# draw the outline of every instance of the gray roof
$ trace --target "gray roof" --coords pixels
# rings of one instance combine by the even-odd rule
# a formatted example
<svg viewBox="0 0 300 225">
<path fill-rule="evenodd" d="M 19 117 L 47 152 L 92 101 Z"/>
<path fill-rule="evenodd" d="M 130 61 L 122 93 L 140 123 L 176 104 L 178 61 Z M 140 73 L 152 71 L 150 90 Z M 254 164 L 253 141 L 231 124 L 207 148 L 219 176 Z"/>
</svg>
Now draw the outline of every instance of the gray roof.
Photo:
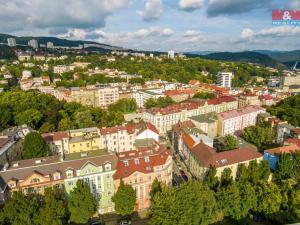
<svg viewBox="0 0 300 225">
<path fill-rule="evenodd" d="M 208 114 L 203 114 L 195 116 L 190 117 L 188 118 L 197 122 L 204 123 L 211 123 L 216 121 L 217 120 L 217 116 L 216 113 L 206 113 Z"/>
</svg>

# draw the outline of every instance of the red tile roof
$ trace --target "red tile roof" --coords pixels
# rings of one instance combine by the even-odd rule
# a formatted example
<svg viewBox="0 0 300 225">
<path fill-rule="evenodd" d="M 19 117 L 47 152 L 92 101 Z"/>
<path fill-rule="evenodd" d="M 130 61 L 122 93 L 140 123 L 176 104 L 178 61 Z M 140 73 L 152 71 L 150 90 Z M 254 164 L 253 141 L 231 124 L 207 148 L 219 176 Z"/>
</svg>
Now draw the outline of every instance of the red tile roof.
<svg viewBox="0 0 300 225">
<path fill-rule="evenodd" d="M 232 102 L 237 101 L 234 97 L 230 96 L 219 96 L 221 97 L 210 99 L 206 102 L 210 105 L 216 105 L 224 103 Z"/>
<path fill-rule="evenodd" d="M 188 121 L 181 121 L 176 124 L 173 125 L 172 128 L 173 131 L 178 134 L 179 133 L 181 129 L 188 128 L 193 128 L 197 126 L 190 120 L 186 120 Z"/>
<path fill-rule="evenodd" d="M 185 94 L 190 95 L 194 95 L 198 92 L 196 90 L 188 89 L 185 89 L 181 90 L 170 90 L 165 92 L 164 94 L 167 96 L 181 95 Z"/>
<path fill-rule="evenodd" d="M 292 132 L 296 134 L 300 134 L 300 128 L 295 128 L 291 130 L 293 131 Z"/>
<path fill-rule="evenodd" d="M 217 152 L 212 148 L 208 146 L 203 143 L 199 143 L 198 145 L 194 146 L 191 150 L 191 151 L 194 155 L 201 163 L 204 167 L 208 167 L 212 166 L 217 167 L 221 167 L 247 161 L 257 159 L 262 157 L 262 154 L 258 153 L 254 148 L 249 148 L 237 149 L 229 151 L 221 152 Z"/>
<path fill-rule="evenodd" d="M 290 139 L 285 140 L 286 143 L 295 144 L 300 148 L 300 139 L 292 138 L 288 138 Z"/>
<path fill-rule="evenodd" d="M 68 131 L 62 131 L 58 132 L 50 133 L 45 133 L 41 135 L 46 142 L 49 142 L 61 140 L 64 138 L 68 138 L 69 134 L 68 136 Z"/>
<path fill-rule="evenodd" d="M 285 153 L 293 153 L 299 150 L 300 150 L 299 146 L 295 144 L 292 143 L 292 144 L 285 146 L 275 148 L 266 150 L 265 152 L 266 152 L 273 155 L 277 155 Z"/>
<path fill-rule="evenodd" d="M 144 173 L 145 174 L 154 172 L 154 167 L 164 165 L 171 156 L 171 151 L 162 146 L 157 144 L 150 147 L 140 149 L 136 151 L 131 151 L 117 154 L 119 160 L 117 166 L 117 172 L 113 175 L 114 179 L 120 179 L 125 178 L 136 172 Z M 146 159 L 147 156 L 147 161 Z"/>
<path fill-rule="evenodd" d="M 214 85 L 210 84 L 201 82 L 196 80 L 192 80 L 188 83 L 191 85 L 193 85 L 206 88 L 212 90 L 216 92 L 220 92 L 224 94 L 228 94 L 229 93 L 228 89 L 224 88 L 225 87 L 221 87 Z"/>
<path fill-rule="evenodd" d="M 274 98 L 270 95 L 262 95 L 258 97 L 262 100 L 264 99 L 265 100 L 271 100 Z"/>
<path fill-rule="evenodd" d="M 159 113 L 163 115 L 166 115 L 180 112 L 184 110 L 189 110 L 196 109 L 203 105 L 205 103 L 201 102 L 182 102 L 184 103 L 170 105 L 164 108 L 155 107 L 153 108 L 147 109 L 146 112 L 153 114 L 157 114 Z"/>
<path fill-rule="evenodd" d="M 107 128 L 106 127 L 100 128 L 100 133 L 103 135 L 114 133 L 116 133 L 120 131 L 127 131 L 128 134 L 133 134 L 136 132 L 139 134 L 148 129 L 154 132 L 155 133 L 159 134 L 158 130 L 157 129 L 152 123 L 142 121 L 138 123 L 128 123 L 124 125 L 120 126 L 111 127 Z"/>
</svg>

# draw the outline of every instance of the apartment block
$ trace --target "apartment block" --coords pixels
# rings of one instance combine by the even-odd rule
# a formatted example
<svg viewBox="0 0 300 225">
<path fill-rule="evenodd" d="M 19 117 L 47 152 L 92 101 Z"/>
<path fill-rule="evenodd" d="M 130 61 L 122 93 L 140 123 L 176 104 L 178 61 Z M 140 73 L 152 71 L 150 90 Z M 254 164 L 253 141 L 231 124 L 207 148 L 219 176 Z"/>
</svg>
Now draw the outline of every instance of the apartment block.
<svg viewBox="0 0 300 225">
<path fill-rule="evenodd" d="M 248 106 L 246 107 L 241 109 L 228 111 L 227 112 L 219 113 L 218 116 L 218 135 L 223 136 L 230 134 L 234 134 L 236 131 L 240 131 L 247 127 L 251 126 L 256 125 L 257 121 L 257 116 L 261 113 L 265 113 L 266 111 L 267 110 L 259 106 Z"/>
<path fill-rule="evenodd" d="M 120 181 L 123 180 L 127 184 L 131 185 L 135 189 L 136 193 L 136 211 L 144 210 L 150 207 L 150 196 L 151 186 L 153 182 L 156 178 L 164 184 L 168 185 L 172 185 L 173 162 L 172 158 L 171 151 L 160 145 L 154 141 L 149 144 L 151 145 L 138 148 L 136 151 L 123 152 L 118 154 L 119 162 L 118 160 L 117 171 L 114 175 L 115 189 L 116 191 L 120 185 Z"/>
<path fill-rule="evenodd" d="M 212 99 L 205 101 L 194 101 L 186 102 L 178 104 L 171 105 L 164 108 L 159 108 L 157 107 L 145 110 L 143 113 L 143 119 L 148 122 L 152 122 L 161 134 L 165 134 L 172 129 L 172 126 L 180 121 L 186 121 L 190 117 L 208 113 L 215 112 L 222 112 L 230 110 L 237 109 L 238 103 L 236 99 L 230 96 L 223 96 L 221 97 Z"/>
</svg>

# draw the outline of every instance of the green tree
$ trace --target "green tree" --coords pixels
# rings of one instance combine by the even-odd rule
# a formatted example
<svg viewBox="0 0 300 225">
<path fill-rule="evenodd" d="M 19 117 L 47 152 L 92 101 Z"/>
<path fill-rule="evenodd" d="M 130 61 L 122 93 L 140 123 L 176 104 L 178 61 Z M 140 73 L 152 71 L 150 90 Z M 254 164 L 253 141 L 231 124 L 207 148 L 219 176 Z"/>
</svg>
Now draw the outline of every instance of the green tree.
<svg viewBox="0 0 300 225">
<path fill-rule="evenodd" d="M 12 115 L 8 107 L 9 106 L 0 105 L 0 116 L 1 114 L 0 121 L 0 131 L 10 126 L 12 118 Z"/>
<path fill-rule="evenodd" d="M 280 208 L 282 197 L 279 189 L 277 185 L 273 183 L 261 182 L 260 181 L 256 187 L 257 202 L 257 206 L 256 211 L 263 214 L 267 215 L 278 212 Z"/>
<path fill-rule="evenodd" d="M 52 187 L 54 188 L 46 188 L 45 193 L 44 200 L 40 209 L 38 213 L 38 216 L 36 220 L 36 224 L 39 225 L 61 225 L 66 224 L 67 220 L 67 206 L 65 192 L 61 189 L 57 187 Z"/>
<path fill-rule="evenodd" d="M 64 118 L 59 122 L 58 127 L 58 129 L 59 131 L 63 131 L 68 130 L 72 128 L 72 121 L 68 118 Z"/>
<path fill-rule="evenodd" d="M 236 181 L 241 182 L 245 182 L 249 181 L 249 175 L 247 166 L 244 164 L 240 164 L 239 163 L 236 177 Z"/>
<path fill-rule="evenodd" d="M 235 183 L 230 185 L 223 188 L 220 188 L 216 194 L 219 206 L 222 210 L 224 214 L 224 217 L 233 218 L 231 219 L 239 220 L 242 218 L 241 207 L 240 208 L 241 202 L 239 188 Z"/>
<path fill-rule="evenodd" d="M 22 125 L 26 124 L 33 128 L 37 128 L 38 126 L 38 124 L 42 118 L 42 116 L 41 112 L 35 109 L 29 109 L 16 115 L 16 121 L 18 125 Z"/>
<path fill-rule="evenodd" d="M 74 116 L 74 121 L 77 128 L 82 128 L 91 127 L 95 125 L 95 121 L 94 123 L 93 118 L 89 110 L 85 110 L 87 111 L 77 111 Z"/>
<path fill-rule="evenodd" d="M 222 173 L 221 178 L 221 187 L 226 187 L 232 184 L 233 183 L 232 170 L 229 168 L 225 168 Z"/>
<path fill-rule="evenodd" d="M 135 112 L 137 109 L 137 105 L 135 100 L 133 99 L 128 99 L 124 98 L 126 99 L 121 99 L 116 102 L 116 103 L 109 105 L 108 110 L 113 112 L 117 112 L 128 113 Z"/>
<path fill-rule="evenodd" d="M 90 218 L 94 215 L 97 209 L 98 203 L 97 205 L 97 200 L 93 195 L 90 190 L 90 187 L 88 183 L 84 181 L 80 180 L 78 180 L 76 184 L 76 186 L 70 193 L 69 201 L 68 202 L 68 206 L 70 213 L 70 219 L 72 222 L 79 223 L 87 223 Z"/>
<path fill-rule="evenodd" d="M 293 158 L 292 154 L 281 154 L 279 157 L 278 163 L 277 165 L 277 169 L 275 172 L 275 176 L 278 181 L 283 180 L 291 178 L 294 178 L 296 175 L 297 170 L 296 169 L 295 161 L 291 159 Z"/>
<path fill-rule="evenodd" d="M 204 179 L 204 184 L 205 184 L 211 189 L 216 190 L 219 185 L 219 180 L 216 176 L 217 171 L 215 167 L 210 167 Z"/>
<path fill-rule="evenodd" d="M 162 190 L 161 182 L 157 180 L 159 179 L 155 178 L 153 182 L 152 182 L 150 194 L 151 202 L 156 194 L 161 192 Z"/>
<path fill-rule="evenodd" d="M 236 138 L 234 136 L 230 135 L 226 135 L 224 138 L 224 145 L 222 149 L 224 151 L 232 150 L 237 148 L 238 146 L 238 142 Z"/>
<path fill-rule="evenodd" d="M 34 158 L 43 157 L 47 156 L 49 152 L 49 147 L 39 133 L 35 132 L 30 132 L 32 133 L 27 134 L 24 141 L 24 147 L 23 158 L 26 159 L 30 159 Z"/>
<path fill-rule="evenodd" d="M 248 182 L 238 182 L 237 185 L 239 189 L 240 199 L 240 218 L 246 218 L 249 214 L 250 210 L 252 210 L 256 209 L 257 204 L 257 200 L 255 190 L 252 184 Z"/>
<path fill-rule="evenodd" d="M 55 125 L 52 124 L 48 122 L 44 123 L 39 129 L 39 132 L 42 133 L 54 132 L 55 130 Z"/>
<path fill-rule="evenodd" d="M 134 209 L 136 202 L 136 193 L 132 186 L 125 184 L 121 179 L 120 185 L 117 192 L 116 192 L 112 198 L 113 202 L 115 203 L 115 207 L 116 213 L 122 216 L 127 216 L 131 215 Z"/>
<path fill-rule="evenodd" d="M 5 221 L 9 224 L 14 225 L 30 225 L 34 224 L 34 220 L 37 215 L 36 213 L 38 210 L 39 205 L 38 204 L 37 200 L 28 196 L 26 196 L 21 192 L 14 192 L 8 203 L 5 204 L 3 211 L 3 217 Z"/>
</svg>

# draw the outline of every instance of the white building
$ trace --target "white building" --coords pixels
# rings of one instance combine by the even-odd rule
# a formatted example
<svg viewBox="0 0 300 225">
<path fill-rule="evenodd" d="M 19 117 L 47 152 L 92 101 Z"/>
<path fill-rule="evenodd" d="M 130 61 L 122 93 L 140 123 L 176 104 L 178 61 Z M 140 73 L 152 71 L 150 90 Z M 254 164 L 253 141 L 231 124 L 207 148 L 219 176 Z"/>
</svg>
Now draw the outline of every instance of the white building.
<svg viewBox="0 0 300 225">
<path fill-rule="evenodd" d="M 74 66 L 62 65 L 56 65 L 58 66 L 54 66 L 53 69 L 53 73 L 60 74 L 67 72 L 73 71 L 74 70 Z"/>
<path fill-rule="evenodd" d="M 257 121 L 257 118 L 258 114 L 267 112 L 265 111 L 267 110 L 259 106 L 248 106 L 246 107 L 241 109 L 224 112 L 218 114 L 218 135 L 223 136 L 230 134 L 234 134 L 236 131 L 240 131 L 247 127 L 256 125 Z"/>
<path fill-rule="evenodd" d="M 46 47 L 50 49 L 54 48 L 54 46 L 53 42 L 47 42 Z"/>
<path fill-rule="evenodd" d="M 31 71 L 25 70 L 22 72 L 22 79 L 31 78 L 32 76 L 32 75 Z"/>
<path fill-rule="evenodd" d="M 175 55 L 175 52 L 173 50 L 169 50 L 171 51 L 168 51 L 168 58 L 174 59 Z"/>
<path fill-rule="evenodd" d="M 110 152 L 116 152 L 118 153 L 128 151 L 136 150 L 136 141 L 139 140 L 143 142 L 146 142 L 150 140 L 154 140 L 159 143 L 159 133 L 154 125 L 150 123 L 140 122 L 138 123 L 128 123 L 124 125 L 107 128 L 100 128 L 100 135 L 101 133 L 100 140 L 101 138 L 100 145 L 100 149 L 106 149 Z"/>
<path fill-rule="evenodd" d="M 34 39 L 33 39 L 28 42 L 28 46 L 30 46 L 35 49 L 36 49 L 40 46 L 38 46 L 38 41 Z"/>
<path fill-rule="evenodd" d="M 8 46 L 12 47 L 16 46 L 16 42 L 15 38 L 7 38 Z"/>
<path fill-rule="evenodd" d="M 160 108 L 156 107 L 148 109 L 143 112 L 143 119 L 148 122 L 152 123 L 158 129 L 161 134 L 165 134 L 172 129 L 172 125 L 176 124 L 176 123 L 188 120 L 190 117 L 209 113 L 214 112 L 224 112 L 229 110 L 238 109 L 238 101 L 234 98 L 230 96 L 223 96 L 218 98 L 208 100 L 205 102 L 186 102 L 178 104 L 170 105 L 164 108 Z"/>
<path fill-rule="evenodd" d="M 220 86 L 226 88 L 231 88 L 232 83 L 232 79 L 234 75 L 233 74 L 232 72 L 219 72 L 217 76 L 217 82 L 218 86 Z"/>
<path fill-rule="evenodd" d="M 136 101 L 138 107 L 140 108 L 144 107 L 145 102 L 149 99 L 158 99 L 160 97 L 164 97 L 163 90 L 161 89 L 149 89 L 147 90 L 139 90 L 133 93 L 133 97 Z"/>
</svg>

